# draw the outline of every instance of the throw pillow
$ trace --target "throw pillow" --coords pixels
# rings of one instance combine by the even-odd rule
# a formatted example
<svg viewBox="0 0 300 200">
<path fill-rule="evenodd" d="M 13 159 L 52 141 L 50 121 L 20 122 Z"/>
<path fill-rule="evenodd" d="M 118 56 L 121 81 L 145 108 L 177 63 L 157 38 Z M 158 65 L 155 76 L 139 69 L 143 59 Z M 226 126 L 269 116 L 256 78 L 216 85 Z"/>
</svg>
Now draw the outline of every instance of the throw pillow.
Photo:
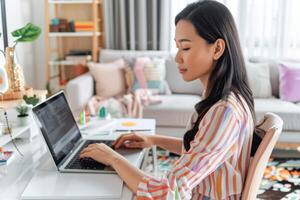
<svg viewBox="0 0 300 200">
<path fill-rule="evenodd" d="M 280 87 L 279 91 L 280 93 L 280 97 L 282 100 L 294 102 L 299 102 L 300 100 L 300 92 L 299 88 L 300 84 L 300 67 L 292 66 L 284 64 L 280 64 L 279 75 L 280 73 Z"/>
<path fill-rule="evenodd" d="M 165 59 L 161 58 L 155 58 L 151 59 L 147 57 L 140 57 L 138 58 L 137 58 L 134 66 L 134 70 L 136 78 L 136 81 L 133 87 L 134 91 L 135 90 L 139 88 L 144 89 L 150 89 L 155 95 L 156 93 L 163 94 L 171 94 L 171 92 L 165 79 L 166 73 L 166 68 Z"/>
<path fill-rule="evenodd" d="M 122 95 L 126 93 L 126 80 L 124 70 L 126 67 L 126 62 L 122 59 L 115 60 L 117 61 L 106 63 L 91 63 L 89 64 L 89 68 L 90 72 L 95 80 L 96 84 L 96 94 L 97 96 L 106 97 L 112 97 Z"/>
<path fill-rule="evenodd" d="M 247 77 L 248 75 L 249 84 L 255 98 L 267 98 L 272 96 L 272 91 L 270 78 L 270 74 L 269 65 L 266 63 L 246 63 Z"/>
</svg>

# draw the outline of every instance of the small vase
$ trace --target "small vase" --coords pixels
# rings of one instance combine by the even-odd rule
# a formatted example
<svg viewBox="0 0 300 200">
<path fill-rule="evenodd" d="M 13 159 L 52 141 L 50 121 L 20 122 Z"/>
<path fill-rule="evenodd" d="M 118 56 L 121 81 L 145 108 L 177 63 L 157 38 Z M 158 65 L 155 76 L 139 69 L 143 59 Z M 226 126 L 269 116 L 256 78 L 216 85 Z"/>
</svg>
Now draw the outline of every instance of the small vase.
<svg viewBox="0 0 300 200">
<path fill-rule="evenodd" d="M 24 91 L 25 89 L 25 82 L 23 70 L 21 66 L 18 62 L 17 55 L 16 57 L 16 52 L 14 47 L 7 47 L 6 50 L 6 58 L 5 67 L 8 77 L 9 87 L 9 91 L 13 91 L 15 92 L 20 91 Z"/>
</svg>

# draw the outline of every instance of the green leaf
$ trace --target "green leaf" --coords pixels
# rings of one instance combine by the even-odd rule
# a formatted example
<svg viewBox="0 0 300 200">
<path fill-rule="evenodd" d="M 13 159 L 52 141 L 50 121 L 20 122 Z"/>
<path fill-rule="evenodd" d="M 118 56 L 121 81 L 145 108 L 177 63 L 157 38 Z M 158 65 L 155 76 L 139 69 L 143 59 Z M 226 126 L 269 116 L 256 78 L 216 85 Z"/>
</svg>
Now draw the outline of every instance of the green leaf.
<svg viewBox="0 0 300 200">
<path fill-rule="evenodd" d="M 33 41 L 37 39 L 41 33 L 41 28 L 32 24 L 33 23 L 28 23 L 27 25 L 21 28 L 16 30 L 11 33 L 13 37 L 17 37 L 19 38 L 15 41 L 18 42 L 29 42 Z"/>
</svg>

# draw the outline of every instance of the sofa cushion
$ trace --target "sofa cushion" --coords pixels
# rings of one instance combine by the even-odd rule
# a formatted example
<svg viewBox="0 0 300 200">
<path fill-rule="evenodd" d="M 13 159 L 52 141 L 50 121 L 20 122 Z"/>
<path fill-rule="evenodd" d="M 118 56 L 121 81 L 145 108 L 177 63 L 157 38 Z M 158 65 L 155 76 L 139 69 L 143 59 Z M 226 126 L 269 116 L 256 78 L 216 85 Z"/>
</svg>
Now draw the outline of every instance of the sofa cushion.
<svg viewBox="0 0 300 200">
<path fill-rule="evenodd" d="M 139 88 L 145 89 L 149 89 L 155 94 L 159 93 L 160 94 L 171 94 L 171 92 L 167 83 L 165 79 L 166 69 L 166 62 L 165 58 L 164 58 L 137 57 L 134 66 L 135 82 L 133 86 L 133 90 L 135 90 Z"/>
<path fill-rule="evenodd" d="M 300 117 L 300 107 L 293 103 L 274 98 L 270 98 L 266 99 L 255 99 L 255 109 L 257 120 L 261 119 L 266 112 L 272 112 L 278 114 L 282 119 L 284 123 L 283 126 L 283 130 L 288 131 L 300 131 L 300 125 L 299 121 Z"/>
<path fill-rule="evenodd" d="M 269 64 L 270 74 L 270 78 L 272 90 L 272 95 L 276 97 L 279 97 L 279 65 L 277 61 L 271 59 L 260 57 L 253 57 L 249 59 L 250 62 L 257 63 L 264 63 Z"/>
<path fill-rule="evenodd" d="M 123 59 L 119 59 L 117 60 L 112 62 L 102 63 L 89 63 L 89 68 L 92 75 L 96 82 L 96 94 L 97 96 L 106 97 L 111 97 L 121 95 L 125 93 L 126 91 L 126 84 L 125 73 L 126 63 Z"/>
<path fill-rule="evenodd" d="M 272 91 L 270 78 L 270 74 L 269 65 L 266 63 L 246 63 L 246 68 L 250 87 L 252 91 L 255 98 L 268 98 L 272 96 Z"/>
<path fill-rule="evenodd" d="M 156 119 L 156 122 L 157 126 L 181 127 L 186 127 L 187 124 L 191 115 L 194 111 L 194 105 L 200 101 L 201 99 L 199 96 L 195 95 L 180 95 L 175 94 L 171 95 L 163 95 L 161 96 L 162 102 L 161 104 L 153 105 L 148 106 L 144 108 L 143 113 L 143 117 L 146 118 L 152 118 Z"/>
<path fill-rule="evenodd" d="M 297 67 L 293 65 L 281 64 L 280 67 L 280 98 L 283 100 L 293 102 L 300 102 L 300 92 L 299 88 L 300 84 L 300 67 Z"/>
<path fill-rule="evenodd" d="M 197 80 L 190 82 L 185 82 L 181 76 L 178 70 L 177 65 L 175 62 L 174 57 L 172 57 L 166 61 L 166 79 L 172 92 L 172 93 L 189 94 L 194 94 L 201 95 L 203 90 L 201 84 L 202 83 L 198 80 Z"/>
</svg>

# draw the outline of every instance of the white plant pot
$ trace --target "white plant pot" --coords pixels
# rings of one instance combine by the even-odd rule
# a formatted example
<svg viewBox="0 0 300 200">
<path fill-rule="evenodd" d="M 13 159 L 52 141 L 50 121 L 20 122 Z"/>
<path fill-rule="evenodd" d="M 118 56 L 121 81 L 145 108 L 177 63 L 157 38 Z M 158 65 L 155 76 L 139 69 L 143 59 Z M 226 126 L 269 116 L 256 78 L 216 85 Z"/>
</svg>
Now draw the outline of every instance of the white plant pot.
<svg viewBox="0 0 300 200">
<path fill-rule="evenodd" d="M 30 115 L 29 115 L 25 117 L 18 117 L 19 121 L 19 126 L 26 126 L 30 124 Z"/>
</svg>

